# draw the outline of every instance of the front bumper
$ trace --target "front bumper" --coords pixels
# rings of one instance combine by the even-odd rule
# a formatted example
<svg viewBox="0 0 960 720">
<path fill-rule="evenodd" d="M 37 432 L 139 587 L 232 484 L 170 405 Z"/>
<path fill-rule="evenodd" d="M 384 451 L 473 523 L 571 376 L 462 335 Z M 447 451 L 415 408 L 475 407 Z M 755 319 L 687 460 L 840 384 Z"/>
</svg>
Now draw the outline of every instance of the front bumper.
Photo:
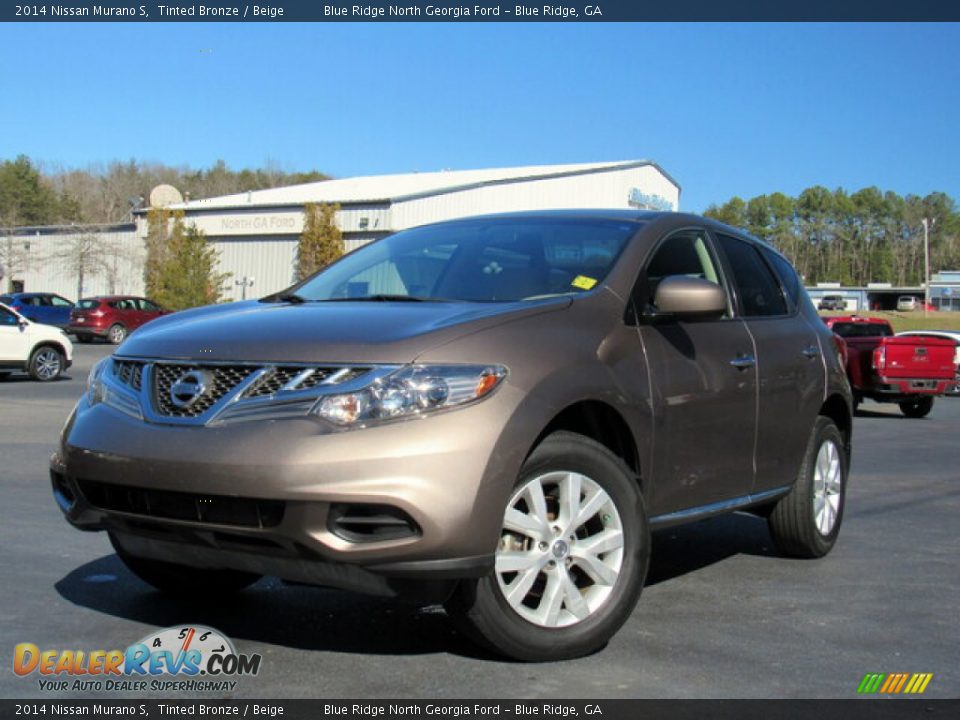
<svg viewBox="0 0 960 720">
<path fill-rule="evenodd" d="M 91 407 L 83 398 L 65 427 L 60 449 L 50 461 L 54 495 L 68 522 L 83 530 L 109 530 L 130 554 L 200 567 L 225 567 L 314 584 L 328 585 L 378 594 L 401 594 L 397 580 L 442 580 L 483 575 L 491 571 L 506 500 L 517 470 L 497 459 L 502 419 L 516 400 L 516 392 L 504 386 L 490 398 L 476 405 L 423 418 L 350 431 L 338 431 L 314 418 L 251 421 L 220 427 L 162 425 L 138 420 L 102 404 Z M 408 521 L 400 534 L 358 536 L 336 525 L 345 508 L 388 508 L 389 512 Z"/>
</svg>

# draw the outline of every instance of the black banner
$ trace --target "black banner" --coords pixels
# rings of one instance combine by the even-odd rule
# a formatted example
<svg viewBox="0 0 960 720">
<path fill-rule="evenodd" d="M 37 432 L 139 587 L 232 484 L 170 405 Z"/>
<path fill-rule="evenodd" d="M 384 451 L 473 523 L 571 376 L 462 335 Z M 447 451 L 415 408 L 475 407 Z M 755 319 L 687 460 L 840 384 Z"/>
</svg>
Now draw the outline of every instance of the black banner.
<svg viewBox="0 0 960 720">
<path fill-rule="evenodd" d="M 150 700 L 136 701 L 90 700 L 0 700 L 0 718 L 55 718 L 81 716 L 96 716 L 152 718 L 186 717 L 197 718 L 282 718 L 286 720 L 369 720 L 374 719 L 391 720 L 413 717 L 441 720 L 468 718 L 558 720 L 592 718 L 596 720 L 748 720 L 877 720 L 945 720 L 960 716 L 960 700 L 916 700 L 735 700 L 721 701 L 699 700 L 522 700 L 209 700 Z"/>
<path fill-rule="evenodd" d="M 255 3 L 227 0 L 171 0 L 167 2 L 65 0 L 61 2 L 28 2 L 4 3 L 0 11 L 0 21 L 27 22 L 438 22 L 612 22 L 671 21 L 960 21 L 960 3 L 947 0 L 808 0 L 792 3 L 767 0 L 593 0 L 587 2 L 564 0 L 543 3 L 481 0 L 401 0 L 397 2 L 345 2 L 341 0 L 265 0 Z"/>
</svg>

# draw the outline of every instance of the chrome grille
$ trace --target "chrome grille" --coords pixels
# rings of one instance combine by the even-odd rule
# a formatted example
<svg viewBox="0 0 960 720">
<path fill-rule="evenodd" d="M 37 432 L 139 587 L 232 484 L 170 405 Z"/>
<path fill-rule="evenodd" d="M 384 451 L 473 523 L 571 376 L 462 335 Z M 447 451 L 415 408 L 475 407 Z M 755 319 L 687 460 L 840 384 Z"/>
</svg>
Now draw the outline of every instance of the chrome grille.
<svg viewBox="0 0 960 720">
<path fill-rule="evenodd" d="M 244 397 L 256 397 L 269 395 L 273 395 L 305 369 L 298 367 L 278 367 L 266 375 L 249 390 L 245 393 Z"/>
<path fill-rule="evenodd" d="M 316 386 L 325 381 L 333 385 L 344 383 L 359 377 L 370 371 L 370 368 L 361 367 L 357 368 L 345 367 L 347 368 L 332 368 L 318 369 L 315 373 L 308 377 L 296 387 L 299 390 L 308 389 Z"/>
<path fill-rule="evenodd" d="M 155 409 L 162 415 L 173 417 L 194 418 L 203 414 L 215 403 L 249 376 L 257 368 L 249 366 L 205 366 L 199 365 L 156 363 L 153 367 L 153 396 Z M 213 377 L 213 385 L 198 400 L 188 407 L 180 408 L 173 404 L 170 395 L 171 386 L 186 372 L 204 370 Z"/>
<path fill-rule="evenodd" d="M 333 367 L 318 367 L 314 368 L 299 366 L 279 366 L 274 368 L 243 394 L 245 398 L 251 398 L 272 395 L 283 389 L 294 392 L 305 390 L 315 387 L 324 382 L 331 385 L 339 384 L 356 378 L 368 372 L 371 368 Z M 298 376 L 302 376 L 300 380 L 290 385 Z"/>
<path fill-rule="evenodd" d="M 113 365 L 113 372 L 119 381 L 137 391 L 140 391 L 142 384 L 142 375 L 144 363 L 138 361 L 118 360 L 114 360 Z"/>
</svg>

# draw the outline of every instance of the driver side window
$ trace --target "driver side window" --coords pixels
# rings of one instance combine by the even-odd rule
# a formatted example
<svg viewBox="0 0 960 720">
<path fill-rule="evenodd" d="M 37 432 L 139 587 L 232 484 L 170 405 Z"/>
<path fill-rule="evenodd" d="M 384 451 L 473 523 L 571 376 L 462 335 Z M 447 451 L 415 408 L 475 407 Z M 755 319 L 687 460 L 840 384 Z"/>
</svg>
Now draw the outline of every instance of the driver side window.
<svg viewBox="0 0 960 720">
<path fill-rule="evenodd" d="M 683 231 L 668 238 L 659 245 L 650 261 L 638 287 L 639 293 L 636 299 L 641 308 L 648 307 L 655 310 L 655 297 L 660 281 L 669 276 L 676 275 L 704 279 L 720 285 L 721 281 L 716 262 L 710 250 L 705 231 Z"/>
</svg>

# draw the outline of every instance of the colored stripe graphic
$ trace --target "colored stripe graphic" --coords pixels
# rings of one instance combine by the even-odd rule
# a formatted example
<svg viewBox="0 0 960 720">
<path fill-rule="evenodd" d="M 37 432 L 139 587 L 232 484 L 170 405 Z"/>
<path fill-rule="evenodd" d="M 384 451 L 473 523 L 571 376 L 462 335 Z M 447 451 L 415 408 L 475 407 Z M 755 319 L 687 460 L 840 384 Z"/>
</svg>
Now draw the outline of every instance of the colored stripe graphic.
<svg viewBox="0 0 960 720">
<path fill-rule="evenodd" d="M 885 674 L 871 673 L 867 673 L 864 677 L 858 689 L 857 693 L 875 693 L 879 688 L 881 683 L 885 677 Z"/>
<path fill-rule="evenodd" d="M 890 694 L 923 694 L 933 677 L 933 673 L 895 673 L 891 674 L 875 673 L 867 673 L 863 678 L 857 689 L 857 694 L 871 694 L 875 693 Z"/>
</svg>

